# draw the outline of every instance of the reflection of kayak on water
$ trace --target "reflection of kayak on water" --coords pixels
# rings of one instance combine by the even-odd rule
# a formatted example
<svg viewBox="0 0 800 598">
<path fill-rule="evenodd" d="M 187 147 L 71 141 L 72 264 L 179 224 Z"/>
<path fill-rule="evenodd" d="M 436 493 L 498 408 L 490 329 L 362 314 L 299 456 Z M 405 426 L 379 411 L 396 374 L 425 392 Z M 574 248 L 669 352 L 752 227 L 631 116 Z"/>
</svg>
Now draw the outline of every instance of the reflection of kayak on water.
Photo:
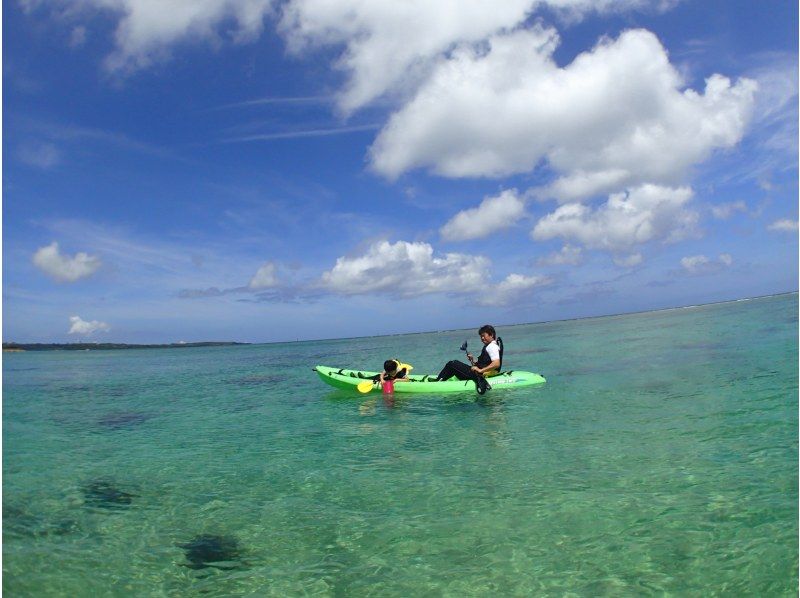
<svg viewBox="0 0 800 598">
<path fill-rule="evenodd" d="M 471 391 L 475 391 L 475 382 L 470 380 L 463 381 L 454 378 L 444 381 L 434 381 L 436 375 L 410 375 L 408 382 L 394 382 L 394 393 L 441 393 Z M 356 391 L 359 384 L 379 376 L 381 372 L 361 371 L 344 369 L 318 365 L 314 369 L 322 380 L 328 384 L 337 388 Z M 493 389 L 521 387 L 545 383 L 545 378 L 539 374 L 518 370 L 514 370 L 500 373 L 487 379 Z M 373 387 L 380 392 L 379 383 Z"/>
</svg>

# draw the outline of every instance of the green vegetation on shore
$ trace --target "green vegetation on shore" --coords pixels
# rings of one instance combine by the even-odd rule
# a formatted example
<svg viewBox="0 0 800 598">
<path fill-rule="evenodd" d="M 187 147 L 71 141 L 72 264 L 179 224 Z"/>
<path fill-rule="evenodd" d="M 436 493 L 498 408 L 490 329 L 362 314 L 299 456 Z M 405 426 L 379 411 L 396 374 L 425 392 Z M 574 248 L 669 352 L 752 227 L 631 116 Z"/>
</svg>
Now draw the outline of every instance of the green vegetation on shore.
<svg viewBox="0 0 800 598">
<path fill-rule="evenodd" d="M 2 347 L 4 352 L 30 351 L 73 350 L 105 350 L 130 349 L 175 348 L 205 347 L 220 346 L 246 345 L 250 343 L 232 342 L 204 342 L 182 343 L 158 344 L 136 344 L 114 343 L 27 343 L 3 342 Z"/>
</svg>

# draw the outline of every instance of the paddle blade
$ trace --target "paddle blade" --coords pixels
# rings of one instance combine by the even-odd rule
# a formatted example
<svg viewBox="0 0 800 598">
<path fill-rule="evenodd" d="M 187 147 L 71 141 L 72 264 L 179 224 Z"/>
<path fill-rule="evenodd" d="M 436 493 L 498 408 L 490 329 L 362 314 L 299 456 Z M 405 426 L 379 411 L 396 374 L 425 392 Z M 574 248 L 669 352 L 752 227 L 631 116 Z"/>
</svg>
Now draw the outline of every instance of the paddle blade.
<svg viewBox="0 0 800 598">
<path fill-rule="evenodd" d="M 360 383 L 357 386 L 358 391 L 362 393 L 366 393 L 370 392 L 373 388 L 374 386 L 374 382 L 372 381 L 364 381 Z"/>
<path fill-rule="evenodd" d="M 462 344 L 460 348 L 461 351 L 467 351 L 467 349 L 468 343 L 466 339 Z"/>
</svg>

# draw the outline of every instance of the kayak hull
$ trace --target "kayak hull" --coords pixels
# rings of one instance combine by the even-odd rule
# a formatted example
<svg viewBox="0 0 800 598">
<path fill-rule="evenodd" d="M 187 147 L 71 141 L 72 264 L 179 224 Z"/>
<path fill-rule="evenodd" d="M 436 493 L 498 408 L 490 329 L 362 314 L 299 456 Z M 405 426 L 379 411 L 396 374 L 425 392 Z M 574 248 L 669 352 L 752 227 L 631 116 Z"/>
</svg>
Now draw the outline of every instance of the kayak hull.
<svg viewBox="0 0 800 598">
<path fill-rule="evenodd" d="M 464 381 L 453 378 L 445 381 L 430 381 L 436 375 L 411 375 L 409 382 L 394 382 L 394 393 L 398 394 L 439 393 L 447 393 L 471 391 L 475 392 L 475 383 L 470 380 Z M 358 392 L 357 385 L 380 374 L 379 372 L 353 370 L 317 365 L 314 369 L 324 382 L 336 388 Z M 487 379 L 493 389 L 525 387 L 545 383 L 545 378 L 539 374 L 518 370 L 501 373 Z M 371 392 L 381 392 L 377 385 Z"/>
</svg>

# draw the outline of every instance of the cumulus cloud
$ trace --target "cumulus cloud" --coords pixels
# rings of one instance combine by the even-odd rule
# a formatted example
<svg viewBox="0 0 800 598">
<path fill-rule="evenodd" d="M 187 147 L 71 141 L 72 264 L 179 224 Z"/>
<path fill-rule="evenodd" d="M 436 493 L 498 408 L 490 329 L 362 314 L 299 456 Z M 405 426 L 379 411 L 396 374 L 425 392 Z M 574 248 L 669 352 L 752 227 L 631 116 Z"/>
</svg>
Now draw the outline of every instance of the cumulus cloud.
<svg viewBox="0 0 800 598">
<path fill-rule="evenodd" d="M 347 114 L 390 92 L 412 88 L 425 79 L 437 59 L 446 55 L 455 45 L 479 43 L 497 32 L 515 29 L 542 7 L 550 8 L 568 21 L 576 21 L 589 12 L 601 13 L 651 9 L 666 10 L 676 2 L 656 0 L 506 0 L 500 3 L 489 0 L 407 0 L 403 2 L 381 2 L 374 0 L 294 0 L 285 6 L 281 27 L 291 50 L 295 52 L 322 46 L 345 46 L 335 66 L 348 76 L 347 82 L 339 97 L 339 107 Z"/>
<path fill-rule="evenodd" d="M 781 219 L 772 223 L 768 226 L 768 230 L 774 231 L 785 232 L 794 232 L 798 231 L 798 221 L 789 219 Z"/>
<path fill-rule="evenodd" d="M 486 197 L 477 208 L 468 209 L 458 213 L 439 230 L 443 239 L 449 241 L 459 241 L 486 237 L 496 232 L 513 226 L 524 214 L 524 201 L 520 198 L 516 189 L 510 189 L 492 197 Z"/>
<path fill-rule="evenodd" d="M 624 193 L 612 194 L 605 203 L 595 209 L 585 205 L 576 203 L 563 205 L 537 222 L 530 236 L 536 240 L 547 240 L 558 237 L 581 244 L 588 248 L 604 250 L 620 255 L 630 256 L 636 246 L 657 240 L 672 242 L 693 235 L 698 218 L 697 213 L 685 207 L 693 195 L 691 189 L 686 187 L 670 188 L 653 185 L 644 185 Z"/>
<path fill-rule="evenodd" d="M 704 255 L 698 255 L 685 257 L 681 259 L 681 265 L 687 273 L 694 275 L 710 274 L 732 265 L 733 260 L 730 254 L 724 253 L 719 255 L 717 260 L 711 259 Z"/>
<path fill-rule="evenodd" d="M 594 49 L 580 55 L 570 64 L 561 69 L 552 58 L 560 40 L 555 30 L 536 25 L 529 29 L 504 32 L 490 37 L 485 45 L 461 45 L 439 62 L 413 98 L 390 118 L 370 150 L 371 164 L 375 170 L 391 179 L 420 166 L 447 177 L 483 176 L 497 177 L 530 171 L 544 160 L 560 176 L 542 195 L 566 202 L 645 183 L 672 185 L 682 180 L 691 166 L 708 158 L 714 149 L 731 147 L 739 141 L 751 114 L 757 83 L 744 78 L 735 83 L 720 75 L 709 76 L 703 93 L 683 88 L 681 78 L 656 36 L 645 30 L 627 30 L 615 40 L 603 39 Z"/>
<path fill-rule="evenodd" d="M 562 247 L 562 250 L 550 254 L 537 260 L 537 264 L 547 266 L 570 265 L 579 265 L 582 261 L 582 248 L 567 244 Z"/>
<path fill-rule="evenodd" d="M 73 334 L 87 336 L 99 331 L 106 332 L 110 330 L 110 326 L 106 323 L 97 320 L 85 321 L 76 315 L 69 318 L 71 325 L 68 333 Z"/>
<path fill-rule="evenodd" d="M 278 282 L 276 275 L 276 268 L 275 264 L 271 262 L 267 262 L 260 267 L 249 283 L 249 288 L 254 290 L 268 288 L 276 286 Z"/>
<path fill-rule="evenodd" d="M 456 42 L 476 42 L 499 30 L 512 27 L 524 20 L 535 4 L 533 0 L 510 0 L 499 3 L 482 0 L 441 0 L 434 2 L 423 0 L 410 0 L 403 2 L 382 2 L 358 0 L 297 0 L 285 6 L 282 26 L 291 50 L 301 52 L 310 47 L 341 45 L 346 47 L 335 66 L 348 74 L 349 78 L 339 98 L 340 108 L 346 112 L 352 112 L 402 84 L 417 79 L 425 73 L 428 61 L 447 50 Z"/>
<path fill-rule="evenodd" d="M 481 256 L 472 256 L 455 253 L 447 253 L 438 257 L 434 255 L 432 247 L 428 243 L 399 241 L 395 243 L 381 241 L 371 245 L 363 255 L 352 257 L 340 257 L 333 268 L 322 275 L 321 286 L 328 291 L 345 295 L 368 293 L 380 293 L 408 297 L 434 293 L 470 293 L 483 289 L 489 280 L 489 260 Z"/>
<path fill-rule="evenodd" d="M 738 201 L 720 204 L 711 207 L 712 213 L 715 218 L 724 220 L 730 218 L 734 213 L 739 212 L 747 213 L 747 206 L 744 201 L 738 199 Z"/>
<path fill-rule="evenodd" d="M 412 84 L 425 74 L 433 60 L 447 53 L 458 43 L 479 43 L 491 34 L 520 26 L 541 8 L 548 8 L 565 22 L 579 21 L 586 13 L 623 12 L 633 10 L 668 10 L 678 0 L 509 0 L 499 3 L 488 0 L 408 0 L 401 2 L 370 0 L 203 0 L 171 0 L 168 11 L 159 3 L 148 0 L 20 0 L 27 11 L 48 7 L 61 18 L 79 19 L 88 11 L 102 11 L 116 20 L 115 50 L 106 60 L 106 67 L 113 71 L 140 69 L 168 56 L 171 46 L 189 41 L 203 41 L 214 45 L 227 36 L 237 42 L 253 41 L 261 34 L 265 20 L 277 17 L 280 5 L 279 30 L 285 38 L 290 51 L 300 53 L 322 47 L 343 48 L 334 66 L 346 74 L 347 81 L 339 97 L 340 108 L 347 113 L 360 108 L 386 93 Z M 72 44 L 85 38 L 85 27 L 80 25 L 73 29 Z"/>
<path fill-rule="evenodd" d="M 117 27 L 114 36 L 116 50 L 105 60 L 105 66 L 111 71 L 127 71 L 144 68 L 168 55 L 170 46 L 182 42 L 199 39 L 215 43 L 221 37 L 221 30 L 236 42 L 256 39 L 263 29 L 264 19 L 271 14 L 275 2 L 271 0 L 171 0 L 166 8 L 163 3 L 146 0 L 86 0 L 51 2 L 40 0 L 23 0 L 22 4 L 29 11 L 44 6 L 60 5 L 63 9 L 59 16 L 71 16 L 77 19 L 85 11 L 101 11 L 117 19 Z"/>
<path fill-rule="evenodd" d="M 61 255 L 58 243 L 54 242 L 49 245 L 38 249 L 33 256 L 33 263 L 41 270 L 54 279 L 61 282 L 74 282 L 80 279 L 90 276 L 99 269 L 102 264 L 99 258 L 80 252 L 72 257 Z"/>
</svg>

